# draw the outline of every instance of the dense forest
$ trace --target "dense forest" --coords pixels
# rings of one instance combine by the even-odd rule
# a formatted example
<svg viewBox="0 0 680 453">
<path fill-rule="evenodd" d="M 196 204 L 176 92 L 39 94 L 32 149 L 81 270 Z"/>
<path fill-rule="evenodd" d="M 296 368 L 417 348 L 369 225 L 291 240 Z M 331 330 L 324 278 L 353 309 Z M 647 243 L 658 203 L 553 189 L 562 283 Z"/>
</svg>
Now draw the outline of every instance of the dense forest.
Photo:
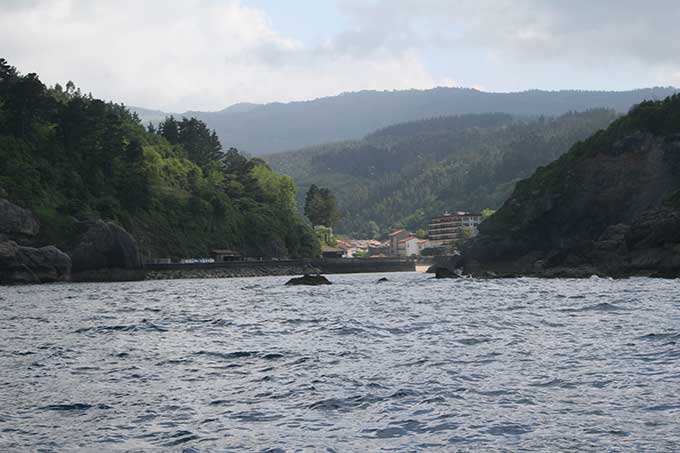
<svg viewBox="0 0 680 453">
<path fill-rule="evenodd" d="M 486 271 L 559 277 L 584 277 L 602 275 L 621 277 L 637 275 L 677 278 L 680 274 L 680 96 L 676 95 L 661 101 L 643 102 L 608 127 L 577 143 L 557 160 L 536 170 L 531 177 L 518 182 L 511 196 L 496 213 L 480 225 L 480 235 L 464 245 L 465 270 L 474 273 Z"/>
<path fill-rule="evenodd" d="M 608 108 L 622 114 L 644 100 L 662 99 L 678 91 L 674 88 L 651 88 L 617 92 L 573 90 L 550 91 L 536 90 L 508 93 L 485 92 L 473 89 L 441 87 L 427 90 L 361 91 L 300 102 L 262 104 L 237 104 L 217 112 L 185 112 L 183 116 L 193 116 L 203 121 L 224 140 L 228 139 L 230 144 L 252 155 L 265 154 L 293 150 L 313 145 L 360 138 L 377 129 L 400 123 L 436 117 L 476 113 L 503 112 L 520 116 L 557 116 L 573 111 L 584 111 L 595 108 Z M 141 119 L 155 121 L 164 113 L 139 108 Z"/>
<path fill-rule="evenodd" d="M 581 113 L 568 113 L 558 117 L 519 118 L 506 114 L 479 114 L 443 117 L 401 124 L 382 129 L 360 140 L 317 146 L 294 152 L 276 154 L 265 157 L 275 170 L 291 176 L 300 184 L 300 193 L 313 184 L 323 184 L 335 193 L 341 215 L 335 231 L 358 237 L 376 237 L 397 226 L 415 229 L 426 226 L 431 217 L 445 210 L 479 210 L 499 207 L 511 193 L 516 181 L 528 176 L 538 167 L 552 161 L 568 150 L 574 143 L 609 125 L 616 117 L 614 110 L 594 109 Z"/>
<path fill-rule="evenodd" d="M 41 222 L 41 242 L 67 247 L 77 221 L 97 219 L 111 220 L 123 226 L 135 236 L 147 257 L 181 257 L 206 256 L 211 248 L 233 248 L 253 257 L 311 256 L 317 254 L 319 245 L 312 228 L 299 214 L 296 205 L 295 187 L 291 178 L 274 173 L 263 160 L 248 159 L 232 148 L 224 152 L 218 136 L 199 120 L 166 118 L 158 127 L 145 128 L 136 114 L 129 112 L 124 106 L 106 102 L 82 93 L 70 82 L 65 86 L 46 87 L 35 74 L 23 75 L 0 58 L 0 197 L 32 210 Z"/>
</svg>

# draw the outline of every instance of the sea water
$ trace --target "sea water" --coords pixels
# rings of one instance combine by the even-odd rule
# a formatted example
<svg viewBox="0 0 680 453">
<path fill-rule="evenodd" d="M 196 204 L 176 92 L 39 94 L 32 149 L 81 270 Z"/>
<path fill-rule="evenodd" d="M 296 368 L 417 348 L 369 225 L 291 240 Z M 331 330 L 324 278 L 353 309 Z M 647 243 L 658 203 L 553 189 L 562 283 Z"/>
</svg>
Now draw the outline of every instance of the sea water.
<svg viewBox="0 0 680 453">
<path fill-rule="evenodd" d="M 680 448 L 680 283 L 672 280 L 635 279 L 617 280 L 467 279 L 437 280 L 424 273 L 329 275 L 332 285 L 320 287 L 285 287 L 286 277 L 0 287 L 0 451 L 338 451 L 544 451 L 567 450 L 610 451 L 639 450 L 673 451 Z"/>
</svg>

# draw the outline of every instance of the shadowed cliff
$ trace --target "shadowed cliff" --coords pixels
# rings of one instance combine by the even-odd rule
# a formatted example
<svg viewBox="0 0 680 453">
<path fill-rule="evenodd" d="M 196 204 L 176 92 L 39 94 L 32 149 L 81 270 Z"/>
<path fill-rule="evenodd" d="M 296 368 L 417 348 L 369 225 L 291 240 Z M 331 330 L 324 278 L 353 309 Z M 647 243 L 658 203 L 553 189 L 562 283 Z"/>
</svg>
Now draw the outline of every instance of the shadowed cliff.
<svg viewBox="0 0 680 453">
<path fill-rule="evenodd" d="M 537 170 L 531 177 L 517 184 L 515 191 L 499 211 L 480 226 L 480 235 L 464 245 L 461 263 L 467 273 L 478 274 L 487 272 L 550 276 L 588 276 L 593 274 L 617 276 L 639 275 L 662 276 L 680 276 L 680 96 L 676 95 L 662 101 L 644 102 L 606 129 L 573 146 L 569 152 L 548 166 Z"/>
</svg>

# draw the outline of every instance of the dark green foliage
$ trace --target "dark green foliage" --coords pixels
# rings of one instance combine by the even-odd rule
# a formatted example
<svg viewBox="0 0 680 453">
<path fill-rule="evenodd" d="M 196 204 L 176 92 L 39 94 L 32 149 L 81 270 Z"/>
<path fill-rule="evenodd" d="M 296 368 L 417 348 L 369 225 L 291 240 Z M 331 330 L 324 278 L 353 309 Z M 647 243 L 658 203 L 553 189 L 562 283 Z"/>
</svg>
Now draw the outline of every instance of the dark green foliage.
<svg viewBox="0 0 680 453">
<path fill-rule="evenodd" d="M 160 123 L 157 133 L 163 137 L 172 145 L 181 145 L 187 154 L 187 157 L 193 162 L 202 167 L 222 158 L 222 147 L 214 130 L 210 131 L 204 123 L 194 118 L 184 118 L 180 121 L 176 121 L 172 115 Z M 149 132 L 154 131 L 150 127 Z"/>
<path fill-rule="evenodd" d="M 559 196 L 564 204 L 569 200 L 578 200 L 586 189 L 587 184 L 606 184 L 595 181 L 578 181 L 576 176 L 577 170 L 593 164 L 585 161 L 604 157 L 617 158 L 619 154 L 627 150 L 641 148 L 647 133 L 675 143 L 680 133 L 680 95 L 673 95 L 663 100 L 644 102 L 634 108 L 626 115 L 619 118 L 604 130 L 599 131 L 588 138 L 573 145 L 569 151 L 545 167 L 540 167 L 528 178 L 518 182 L 511 198 L 512 203 L 507 203 L 479 227 L 483 232 L 493 234 L 506 234 L 510 225 L 518 231 L 528 227 L 538 220 L 520 210 L 539 204 L 536 199 L 544 195 Z M 678 172 L 680 168 L 680 152 L 665 151 L 664 155 L 666 171 Z M 666 206 L 674 208 L 680 207 L 680 194 L 668 186 L 669 193 L 665 201 Z M 608 181 L 609 185 L 620 180 L 633 182 L 636 178 L 618 175 L 615 181 Z M 634 167 L 628 167 L 629 176 L 635 176 L 639 169 Z M 602 209 L 591 215 L 590 223 L 595 224 L 595 217 Z M 544 214 L 540 209 L 534 209 L 533 213 L 537 216 Z M 669 150 L 677 150 L 677 147 L 671 146 Z M 573 184 L 577 184 L 579 189 L 575 190 Z M 635 192 L 641 192 L 643 188 L 638 188 Z M 607 172 L 603 169 L 601 177 Z"/>
<path fill-rule="evenodd" d="M 276 174 L 260 160 L 248 160 L 232 148 L 224 154 L 217 136 L 198 120 L 167 118 L 158 129 L 144 129 L 138 117 L 122 106 L 81 95 L 72 83 L 47 89 L 34 74 L 23 76 L 0 58 L 0 191 L 13 202 L 33 210 L 41 221 L 42 242 L 68 247 L 76 221 L 100 218 L 117 222 L 134 234 L 147 257 L 187 257 L 206 256 L 212 248 L 233 248 L 255 256 L 316 256 L 319 246 L 311 226 L 303 221 L 295 206 L 295 186 L 290 178 Z"/>
<path fill-rule="evenodd" d="M 518 118 L 505 114 L 482 114 L 437 118 L 392 126 L 373 133 L 362 140 L 317 146 L 299 151 L 272 155 L 266 158 L 275 169 L 293 177 L 304 188 L 324 183 L 337 197 L 338 207 L 342 216 L 336 227 L 336 232 L 361 237 L 374 237 L 376 223 L 381 233 L 398 226 L 414 230 L 426 227 L 431 217 L 445 210 L 465 210 L 480 211 L 486 208 L 498 208 L 508 197 L 517 181 L 566 152 L 572 144 L 607 126 L 617 117 L 611 110 L 597 109 L 581 113 L 569 113 L 556 118 Z"/>
<path fill-rule="evenodd" d="M 304 207 L 304 213 L 314 226 L 321 225 L 332 228 L 340 218 L 335 197 L 331 191 L 327 188 L 319 188 L 313 184 L 306 193 Z"/>
</svg>

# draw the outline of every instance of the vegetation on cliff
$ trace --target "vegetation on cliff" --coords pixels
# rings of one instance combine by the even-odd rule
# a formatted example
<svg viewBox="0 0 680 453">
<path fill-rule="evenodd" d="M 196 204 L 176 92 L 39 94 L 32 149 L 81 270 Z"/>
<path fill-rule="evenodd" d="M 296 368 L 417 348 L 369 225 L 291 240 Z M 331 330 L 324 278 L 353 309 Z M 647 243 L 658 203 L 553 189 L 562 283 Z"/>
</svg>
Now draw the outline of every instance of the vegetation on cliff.
<svg viewBox="0 0 680 453">
<path fill-rule="evenodd" d="M 523 225 L 530 225 L 537 220 L 525 212 L 520 216 L 519 210 L 523 210 L 542 195 L 581 198 L 585 194 L 577 190 L 593 182 L 585 181 L 576 181 L 574 175 L 588 163 L 598 162 L 602 164 L 598 171 L 602 178 L 594 183 L 606 190 L 605 182 L 611 183 L 610 191 L 615 183 L 627 182 L 623 179 L 627 176 L 634 178 L 642 169 L 633 165 L 627 166 L 627 174 L 617 175 L 619 179 L 606 181 L 607 171 L 613 168 L 612 158 L 621 161 L 630 156 L 624 153 L 636 149 L 641 157 L 645 151 L 645 137 L 663 138 L 664 142 L 672 142 L 680 131 L 680 95 L 675 95 L 660 101 L 646 101 L 635 107 L 626 115 L 613 122 L 607 129 L 599 131 L 585 140 L 575 143 L 571 149 L 557 160 L 544 167 L 539 167 L 531 177 L 519 182 L 507 203 L 481 226 L 482 231 L 489 232 L 519 231 Z M 667 153 L 663 160 L 673 168 L 678 164 L 670 162 L 679 157 L 677 153 Z M 676 193 L 672 191 L 666 194 L 665 204 L 673 205 Z M 629 192 L 642 191 L 644 187 L 634 187 L 630 185 Z M 542 215 L 543 211 L 535 210 L 536 215 Z M 662 192 L 669 188 L 663 186 Z"/>
<path fill-rule="evenodd" d="M 600 273 L 611 275 L 680 275 L 680 206 L 678 202 L 680 190 L 680 95 L 674 95 L 662 101 L 644 102 L 606 129 L 574 145 L 570 151 L 549 165 L 538 169 L 531 177 L 518 183 L 511 197 L 497 212 L 480 225 L 480 235 L 466 245 L 465 255 L 468 261 L 477 261 L 487 268 L 544 274 L 549 269 L 557 275 L 564 269 L 580 269 L 583 274 Z"/>
<path fill-rule="evenodd" d="M 205 256 L 211 248 L 236 248 L 251 256 L 311 256 L 317 254 L 319 245 L 311 226 L 304 222 L 296 208 L 295 187 L 291 178 L 274 173 L 263 160 L 246 158 L 233 148 L 224 153 L 216 134 L 196 119 L 167 119 L 157 128 L 145 129 L 136 115 L 129 112 L 124 106 L 105 102 L 82 93 L 70 82 L 65 86 L 46 87 L 35 74 L 23 75 L 0 58 L 0 196 L 35 212 L 41 223 L 41 242 L 68 248 L 78 220 L 104 219 L 113 221 L 123 226 L 135 236 L 146 256 Z"/>
<path fill-rule="evenodd" d="M 498 113 L 444 117 L 395 125 L 378 131 L 361 140 L 324 145 L 293 152 L 270 155 L 265 158 L 276 170 L 293 177 L 300 185 L 300 194 L 309 186 L 322 184 L 331 189 L 336 196 L 341 216 L 336 228 L 337 232 L 362 237 L 373 237 L 399 225 L 413 230 L 425 227 L 431 217 L 449 209 L 480 210 L 499 207 L 511 193 L 517 181 L 530 175 L 538 166 L 547 164 L 568 150 L 572 144 L 609 125 L 617 116 L 612 110 L 597 109 L 580 113 L 570 113 L 554 118 L 520 118 Z"/>
</svg>

